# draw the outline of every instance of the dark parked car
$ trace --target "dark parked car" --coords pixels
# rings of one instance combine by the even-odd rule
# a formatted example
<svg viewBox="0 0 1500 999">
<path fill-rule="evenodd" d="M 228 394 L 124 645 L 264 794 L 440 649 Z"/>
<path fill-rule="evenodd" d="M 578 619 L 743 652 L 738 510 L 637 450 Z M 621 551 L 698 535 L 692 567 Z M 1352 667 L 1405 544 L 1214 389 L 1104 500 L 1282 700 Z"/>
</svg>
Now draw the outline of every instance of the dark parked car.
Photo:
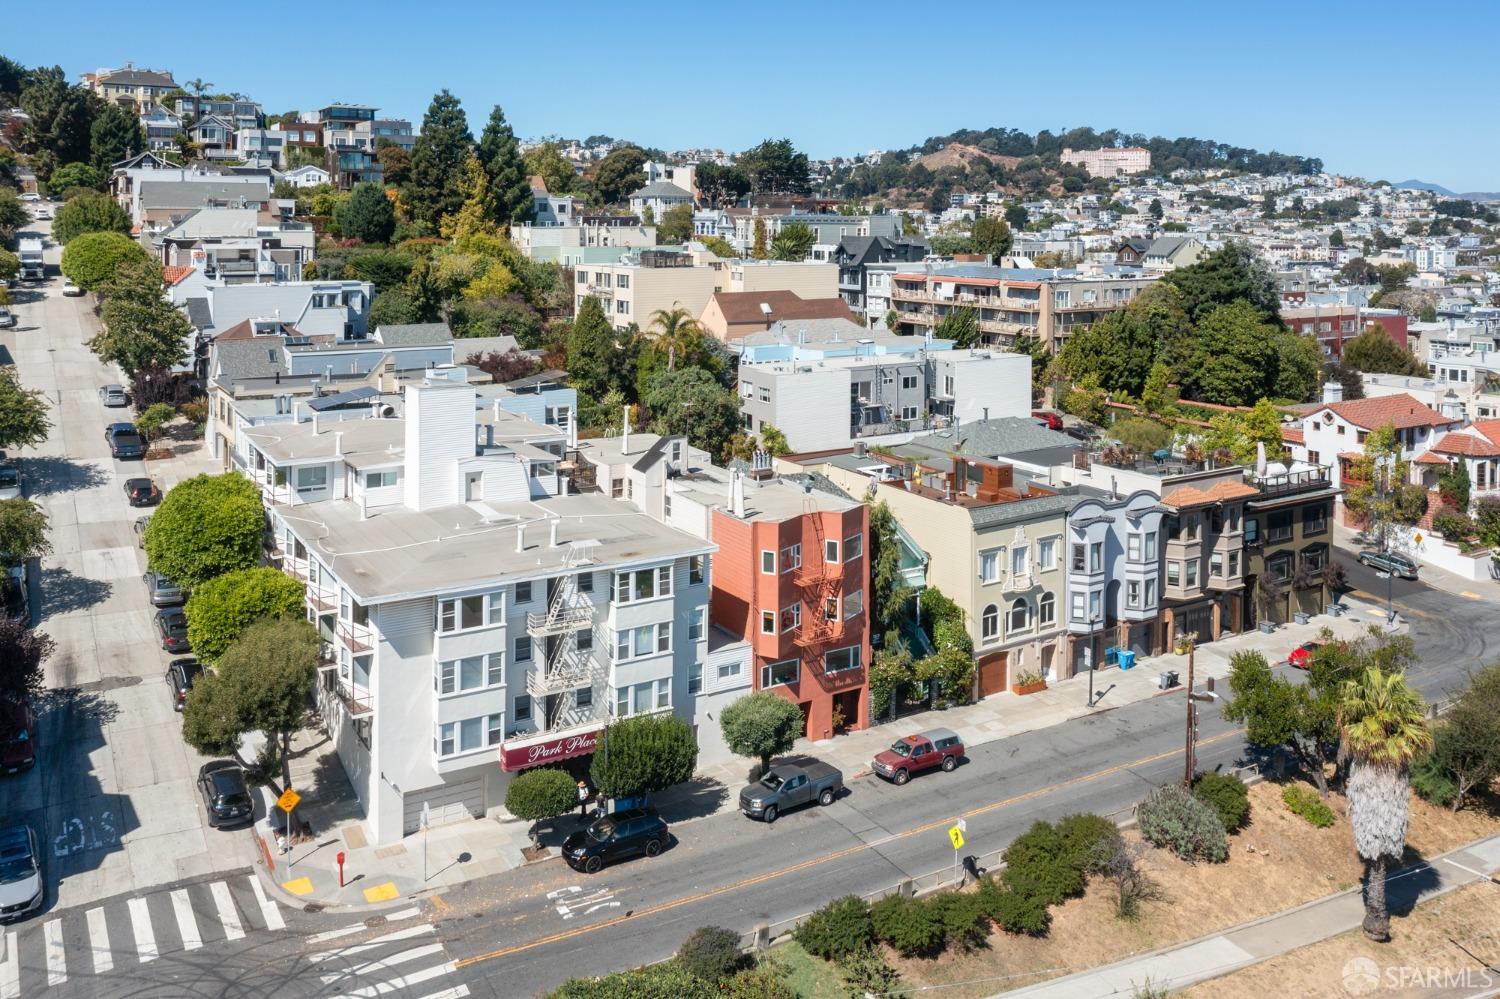
<svg viewBox="0 0 1500 999">
<path fill-rule="evenodd" d="M 781 764 L 773 767 L 758 781 L 741 790 L 738 798 L 740 810 L 748 817 L 762 819 L 768 823 L 774 822 L 779 814 L 790 809 L 815 802 L 824 806 L 832 804 L 843 787 L 842 773 L 831 765 L 810 759 L 800 764 Z"/>
<path fill-rule="evenodd" d="M 154 606 L 159 607 L 177 606 L 184 603 L 185 597 L 180 587 L 155 571 L 148 570 L 142 577 L 147 589 L 149 602 Z"/>
<path fill-rule="evenodd" d="M 132 507 L 151 506 L 160 502 L 161 494 L 158 488 L 151 479 L 142 477 L 128 479 L 125 483 L 125 490 L 129 503 Z"/>
<path fill-rule="evenodd" d="M 17 701 L 0 701 L 0 772 L 9 775 L 19 773 L 32 767 L 36 760 L 36 719 L 28 701 L 24 699 Z"/>
<path fill-rule="evenodd" d="M 171 653 L 184 653 L 192 651 L 187 638 L 187 620 L 182 607 L 169 607 L 157 611 L 153 619 L 162 648 Z"/>
<path fill-rule="evenodd" d="M 875 772 L 899 785 L 904 785 L 913 774 L 939 767 L 946 772 L 952 772 L 964 754 L 964 747 L 959 736 L 947 729 L 933 729 L 922 733 L 908 736 L 896 741 L 890 748 L 876 756 L 873 766 Z"/>
<path fill-rule="evenodd" d="M 146 440 L 139 432 L 132 428 L 112 432 L 108 438 L 112 457 L 119 459 L 135 459 L 144 458 L 146 451 Z"/>
<path fill-rule="evenodd" d="M 175 710 L 180 711 L 184 709 L 187 696 L 197 678 L 203 674 L 203 668 L 196 659 L 190 657 L 171 660 L 165 674 L 166 682 L 171 692 Z"/>
<path fill-rule="evenodd" d="M 112 443 L 115 435 L 119 433 L 140 433 L 135 424 L 127 421 L 106 424 L 103 431 L 105 439 L 107 443 Z"/>
<path fill-rule="evenodd" d="M 669 842 L 667 825 L 651 807 L 622 810 L 597 819 L 585 829 L 573 833 L 565 840 L 562 848 L 564 859 L 573 869 L 594 874 L 606 864 L 640 854 L 653 857 L 659 854 Z"/>
<path fill-rule="evenodd" d="M 216 828 L 253 821 L 254 808 L 241 767 L 234 762 L 220 760 L 205 764 L 199 771 L 198 787 L 206 809 L 210 826 Z"/>
<path fill-rule="evenodd" d="M 0 829 L 0 923 L 12 922 L 40 909 L 45 897 L 45 882 L 43 877 L 42 856 L 35 833 L 25 824 Z M 17 960 L 12 954 L 8 960 Z"/>
<path fill-rule="evenodd" d="M 1397 552 L 1372 550 L 1366 550 L 1359 553 L 1358 562 L 1378 570 L 1388 572 L 1405 579 L 1417 580 L 1419 568 L 1412 558 Z"/>
</svg>

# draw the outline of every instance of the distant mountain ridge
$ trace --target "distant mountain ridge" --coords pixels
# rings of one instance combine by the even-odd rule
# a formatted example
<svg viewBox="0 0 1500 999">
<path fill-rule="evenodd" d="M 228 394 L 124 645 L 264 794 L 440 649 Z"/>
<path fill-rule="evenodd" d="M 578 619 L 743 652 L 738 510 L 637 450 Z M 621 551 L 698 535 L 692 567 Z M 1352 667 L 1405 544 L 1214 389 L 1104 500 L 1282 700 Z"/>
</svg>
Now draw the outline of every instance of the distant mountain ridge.
<svg viewBox="0 0 1500 999">
<path fill-rule="evenodd" d="M 1426 191 L 1447 197 L 1475 201 L 1495 201 L 1500 200 L 1500 192 L 1471 192 L 1457 193 L 1440 185 L 1415 179 L 1392 183 L 1393 188 L 1419 190 Z"/>
</svg>

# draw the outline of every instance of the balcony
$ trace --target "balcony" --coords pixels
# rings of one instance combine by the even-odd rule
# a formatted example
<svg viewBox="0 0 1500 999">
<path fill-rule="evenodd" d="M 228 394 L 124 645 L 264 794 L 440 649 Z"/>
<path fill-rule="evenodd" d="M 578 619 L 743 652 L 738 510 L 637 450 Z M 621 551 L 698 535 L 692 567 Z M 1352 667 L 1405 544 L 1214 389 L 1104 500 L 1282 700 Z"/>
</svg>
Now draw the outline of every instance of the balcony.
<svg viewBox="0 0 1500 999">
<path fill-rule="evenodd" d="M 363 718 L 373 715 L 373 699 L 372 694 L 367 688 L 356 685 L 349 681 L 341 678 L 338 682 L 334 691 L 340 702 L 348 712 L 351 718 Z"/>
<path fill-rule="evenodd" d="M 526 676 L 527 693 L 534 697 L 543 697 L 592 686 L 603 674 L 602 668 L 592 655 L 587 655 L 579 661 L 548 668 L 539 668 L 529 671 Z"/>
<path fill-rule="evenodd" d="M 335 587 L 325 584 L 316 584 L 310 583 L 306 589 L 306 596 L 309 603 L 320 612 L 330 612 L 336 610 L 338 606 L 338 595 Z"/>
<path fill-rule="evenodd" d="M 1291 471 L 1277 475 L 1261 476 L 1253 483 L 1263 496 L 1276 496 L 1291 493 L 1330 488 L 1331 484 L 1328 467 L 1319 465 L 1315 468 Z"/>
<path fill-rule="evenodd" d="M 591 604 L 583 603 L 575 605 L 562 604 L 553 608 L 544 614 L 527 613 L 527 632 L 534 637 L 563 634 L 590 628 L 593 620 L 593 608 Z"/>
<path fill-rule="evenodd" d="M 336 637 L 351 653 L 360 654 L 370 652 L 374 645 L 373 633 L 367 624 L 359 624 L 349 621 L 339 620 L 336 626 Z"/>
</svg>

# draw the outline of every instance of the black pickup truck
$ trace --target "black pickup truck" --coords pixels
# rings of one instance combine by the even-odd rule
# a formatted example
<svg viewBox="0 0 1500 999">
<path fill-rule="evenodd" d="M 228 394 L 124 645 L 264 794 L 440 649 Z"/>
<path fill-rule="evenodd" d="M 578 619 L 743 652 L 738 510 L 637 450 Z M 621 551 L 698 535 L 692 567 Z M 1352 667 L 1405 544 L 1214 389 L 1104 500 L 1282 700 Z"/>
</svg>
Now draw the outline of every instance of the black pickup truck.
<svg viewBox="0 0 1500 999">
<path fill-rule="evenodd" d="M 814 802 L 825 806 L 831 804 L 843 789 L 843 777 L 838 769 L 816 760 L 808 760 L 795 763 L 785 763 L 774 766 L 758 781 L 749 785 L 739 793 L 739 809 L 748 817 L 774 822 L 779 814 L 790 809 Z"/>
</svg>

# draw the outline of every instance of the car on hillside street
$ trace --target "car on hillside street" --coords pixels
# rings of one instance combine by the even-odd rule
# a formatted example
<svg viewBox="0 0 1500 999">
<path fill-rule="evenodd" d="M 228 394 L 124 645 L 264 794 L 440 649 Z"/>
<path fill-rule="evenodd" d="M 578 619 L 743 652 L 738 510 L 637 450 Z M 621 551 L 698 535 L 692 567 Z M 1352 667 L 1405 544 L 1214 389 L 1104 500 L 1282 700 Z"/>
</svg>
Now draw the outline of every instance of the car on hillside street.
<svg viewBox="0 0 1500 999">
<path fill-rule="evenodd" d="M 176 606 L 184 603 L 186 597 L 180 587 L 161 574 L 154 571 L 149 570 L 143 574 L 142 579 L 146 586 L 149 602 L 154 606 L 159 607 Z"/>
<path fill-rule="evenodd" d="M 112 383 L 102 386 L 99 390 L 101 403 L 106 407 L 123 407 L 127 405 L 127 396 L 125 388 L 121 385 Z"/>
<path fill-rule="evenodd" d="M 0 305 L 0 328 L 12 328 L 17 325 L 18 320 L 14 312 L 10 311 L 7 307 Z"/>
<path fill-rule="evenodd" d="M 171 693 L 174 709 L 179 712 L 184 710 L 187 697 L 194 683 L 203 674 L 203 667 L 195 658 L 186 657 L 172 660 L 169 664 L 165 674 L 166 682 Z"/>
<path fill-rule="evenodd" d="M 953 771 L 964 756 L 964 746 L 959 736 L 947 729 L 936 728 L 897 740 L 890 748 L 876 756 L 873 762 L 874 772 L 898 785 L 904 785 L 914 774 L 939 767 L 945 772 Z"/>
<path fill-rule="evenodd" d="M 573 869 L 591 874 L 598 872 L 604 865 L 643 854 L 649 857 L 656 857 L 669 843 L 668 825 L 658 815 L 654 807 L 647 806 L 614 812 L 597 819 L 586 828 L 573 833 L 565 839 L 562 849 L 564 859 Z"/>
<path fill-rule="evenodd" d="M 179 606 L 159 609 L 153 617 L 153 623 L 160 642 L 161 648 L 170 653 L 186 653 L 192 651 L 187 636 L 187 620 L 184 610 Z"/>
<path fill-rule="evenodd" d="M 107 436 L 112 457 L 119 459 L 137 459 L 144 458 L 146 451 L 146 442 L 144 437 L 130 425 L 126 425 L 129 429 L 116 430 Z"/>
<path fill-rule="evenodd" d="M 22 479 L 20 471 L 16 466 L 9 464 L 0 464 L 0 500 L 23 498 Z"/>
<path fill-rule="evenodd" d="M 1360 552 L 1357 558 L 1360 563 L 1380 571 L 1387 572 L 1404 579 L 1414 580 L 1418 578 L 1419 568 L 1416 562 L 1408 556 L 1398 552 L 1369 549 Z"/>
<path fill-rule="evenodd" d="M 197 784 L 207 813 L 209 825 L 216 828 L 253 821 L 254 807 L 241 767 L 232 761 L 218 760 L 206 764 L 200 769 Z"/>
<path fill-rule="evenodd" d="M 23 696 L 20 700 L 0 700 L 0 773 L 7 775 L 17 774 L 31 768 L 36 763 L 36 718 L 28 700 Z"/>
<path fill-rule="evenodd" d="M 79 297 L 84 294 L 83 290 L 70 279 L 65 279 L 62 288 L 62 294 L 67 297 Z"/>
<path fill-rule="evenodd" d="M 831 805 L 843 789 L 843 775 L 838 769 L 820 761 L 808 759 L 799 763 L 783 763 L 772 767 L 756 782 L 741 790 L 738 800 L 741 813 L 772 824 L 782 812 L 815 802 L 824 806 Z"/>
<path fill-rule="evenodd" d="M 18 825 L 0 829 L 0 924 L 16 921 L 40 909 L 45 897 L 42 854 L 35 834 L 29 825 Z"/>
<path fill-rule="evenodd" d="M 1323 647 L 1325 643 L 1314 641 L 1310 641 L 1301 644 L 1288 655 L 1287 663 L 1294 668 L 1305 670 L 1309 669 L 1313 657 L 1317 650 Z"/>
<path fill-rule="evenodd" d="M 159 489 L 150 478 L 140 477 L 126 480 L 124 487 L 130 507 L 152 506 L 159 503 L 162 497 Z"/>
</svg>

